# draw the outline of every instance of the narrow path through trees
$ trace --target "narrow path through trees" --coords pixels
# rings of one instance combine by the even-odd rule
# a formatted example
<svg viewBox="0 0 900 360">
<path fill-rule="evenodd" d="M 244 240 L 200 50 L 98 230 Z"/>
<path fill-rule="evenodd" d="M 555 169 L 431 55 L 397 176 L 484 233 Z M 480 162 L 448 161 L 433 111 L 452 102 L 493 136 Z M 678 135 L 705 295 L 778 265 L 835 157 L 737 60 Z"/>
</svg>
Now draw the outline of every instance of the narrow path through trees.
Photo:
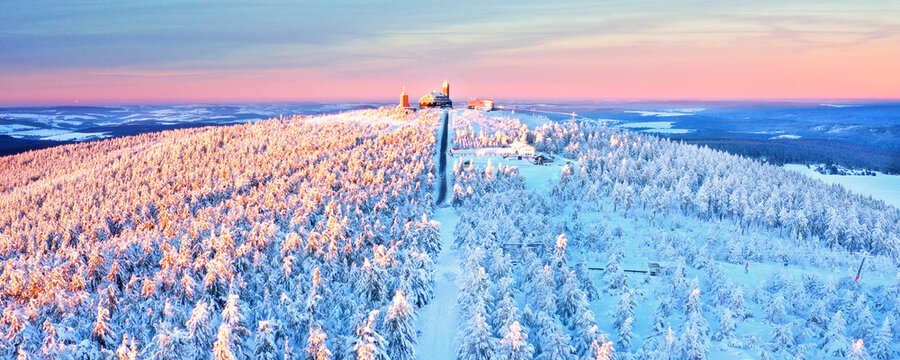
<svg viewBox="0 0 900 360">
<path fill-rule="evenodd" d="M 440 144 L 440 154 L 438 168 L 438 172 L 440 183 L 438 197 L 436 201 L 436 205 L 442 204 L 446 197 L 447 186 L 446 167 L 446 158 L 448 142 L 449 120 L 449 115 L 448 111 L 444 110 L 441 116 L 442 126 L 442 130 Z"/>
<path fill-rule="evenodd" d="M 451 206 L 443 205 L 448 187 L 446 169 L 447 153 L 449 141 L 449 113 L 445 111 L 441 115 L 442 129 L 440 144 L 438 170 L 440 181 L 438 197 L 435 204 L 437 208 L 434 215 L 434 219 L 440 222 L 440 232 L 442 240 L 442 249 L 435 261 L 434 272 L 435 279 L 434 292 L 434 299 L 426 306 L 419 311 L 419 325 L 420 333 L 417 343 L 417 354 L 421 359 L 448 360 L 455 359 L 458 346 L 456 339 L 459 324 L 454 310 L 457 301 L 458 289 L 456 281 L 460 270 L 457 257 L 457 251 L 452 248 L 454 240 L 453 232 L 459 217 L 455 208 Z"/>
<path fill-rule="evenodd" d="M 422 359 L 443 360 L 451 360 L 455 359 L 458 346 L 456 339 L 457 332 L 459 325 L 455 312 L 455 308 L 459 291 L 456 281 L 460 271 L 456 250 L 451 248 L 454 239 L 453 234 L 458 218 L 455 208 L 447 206 L 438 209 L 435 213 L 435 219 L 441 223 L 440 230 L 442 241 L 442 249 L 435 262 L 434 272 L 435 280 L 433 301 L 418 311 L 420 335 L 419 335 L 416 354 Z"/>
</svg>

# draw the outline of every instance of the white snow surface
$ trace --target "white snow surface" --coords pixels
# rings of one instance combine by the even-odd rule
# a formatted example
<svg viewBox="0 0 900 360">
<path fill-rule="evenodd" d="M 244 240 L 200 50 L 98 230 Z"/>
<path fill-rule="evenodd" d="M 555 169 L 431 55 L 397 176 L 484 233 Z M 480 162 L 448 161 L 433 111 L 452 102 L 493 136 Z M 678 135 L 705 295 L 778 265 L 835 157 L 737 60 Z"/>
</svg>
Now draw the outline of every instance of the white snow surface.
<svg viewBox="0 0 900 360">
<path fill-rule="evenodd" d="M 692 115 L 688 112 L 662 111 L 656 111 L 634 110 L 625 110 L 624 113 L 634 113 L 643 116 L 666 117 L 681 116 Z"/>
<path fill-rule="evenodd" d="M 900 208 L 900 175 L 890 175 L 879 172 L 876 172 L 876 176 L 852 175 L 828 175 L 822 174 L 804 165 L 798 164 L 787 164 L 783 167 L 789 170 L 798 172 L 815 179 L 818 179 L 830 184 L 838 184 L 853 192 L 863 195 L 870 196 L 876 199 L 882 200 L 888 204 Z"/>
<path fill-rule="evenodd" d="M 19 138 L 43 138 L 61 135 L 66 134 L 72 132 L 68 130 L 58 129 L 32 129 L 34 130 L 18 131 L 8 135 Z"/>
<path fill-rule="evenodd" d="M 85 140 L 105 138 L 111 136 L 104 132 L 96 133 L 90 133 L 74 132 L 70 130 L 60 129 L 33 129 L 31 130 L 19 131 L 8 133 L 7 135 L 18 138 L 38 138 L 42 140 L 67 141 L 81 141 Z"/>
<path fill-rule="evenodd" d="M 98 139 L 105 138 L 111 136 L 105 132 L 95 133 L 91 133 L 71 132 L 42 138 L 43 140 L 66 141 L 81 141 L 93 139 Z"/>
<path fill-rule="evenodd" d="M 671 129 L 674 123 L 675 122 L 669 121 L 659 121 L 655 122 L 639 122 L 623 123 L 616 126 L 626 128 L 636 128 L 659 129 Z"/>
<path fill-rule="evenodd" d="M 623 128 L 636 129 L 634 130 L 648 133 L 671 134 L 682 134 L 691 132 L 693 130 L 687 129 L 681 129 L 673 128 L 674 121 L 657 121 L 655 122 L 633 122 L 616 124 L 615 126 Z"/>
<path fill-rule="evenodd" d="M 434 271 L 435 283 L 433 300 L 419 311 L 418 318 L 418 327 L 421 333 L 418 338 L 416 353 L 420 359 L 449 360 L 456 360 L 457 346 L 456 336 L 459 325 L 455 310 L 458 292 L 457 277 L 460 271 L 456 249 L 452 249 L 454 236 L 453 231 L 458 220 L 458 215 L 452 206 L 444 206 L 436 210 L 433 219 L 441 223 L 440 230 L 442 241 L 442 249 L 435 262 Z"/>
<path fill-rule="evenodd" d="M 19 124 L 8 124 L 6 125 L 0 125 L 0 134 L 5 134 L 14 132 L 23 131 L 27 129 L 33 129 L 33 127 L 31 126 Z"/>
</svg>

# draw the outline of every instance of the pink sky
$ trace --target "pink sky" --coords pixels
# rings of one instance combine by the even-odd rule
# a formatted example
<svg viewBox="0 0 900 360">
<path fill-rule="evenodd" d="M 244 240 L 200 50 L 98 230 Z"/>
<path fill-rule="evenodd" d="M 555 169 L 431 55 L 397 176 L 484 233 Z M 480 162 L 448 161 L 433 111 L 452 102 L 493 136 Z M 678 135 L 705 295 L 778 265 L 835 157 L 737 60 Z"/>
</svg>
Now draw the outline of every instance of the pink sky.
<svg viewBox="0 0 900 360">
<path fill-rule="evenodd" d="M 682 1 L 656 3 L 652 10 L 640 3 L 623 7 L 522 5 L 496 6 L 497 16 L 468 16 L 464 8 L 443 13 L 426 10 L 412 19 L 398 15 L 391 9 L 376 9 L 381 13 L 325 17 L 308 18 L 301 28 L 293 28 L 292 17 L 278 18 L 272 9 L 215 9 L 195 14 L 187 24 L 166 24 L 171 8 L 127 9 L 139 28 L 126 21 L 103 24 L 102 9 L 84 10 L 66 21 L 43 23 L 28 10 L 14 9 L 1 17 L 0 38 L 11 45 L 0 58 L 0 104 L 76 104 L 367 100 L 393 100 L 404 85 L 413 98 L 438 87 L 445 77 L 451 81 L 453 98 L 477 96 L 505 99 L 707 99 L 900 98 L 900 6 L 886 3 L 877 8 L 841 1 L 824 6 L 816 2 L 739 2 L 692 8 Z M 247 11 L 265 11 L 274 24 L 246 20 L 240 15 Z M 348 9 L 324 7 L 307 11 L 345 15 Z M 220 25 L 230 15 L 235 22 Z M 289 6 L 280 12 L 300 11 Z"/>
</svg>

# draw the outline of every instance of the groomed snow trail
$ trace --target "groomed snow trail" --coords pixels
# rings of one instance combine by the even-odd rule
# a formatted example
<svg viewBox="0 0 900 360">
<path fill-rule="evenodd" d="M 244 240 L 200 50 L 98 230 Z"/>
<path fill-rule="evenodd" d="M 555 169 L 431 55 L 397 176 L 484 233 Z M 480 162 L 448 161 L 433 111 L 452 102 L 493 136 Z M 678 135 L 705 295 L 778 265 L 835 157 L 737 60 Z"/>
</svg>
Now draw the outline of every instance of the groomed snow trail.
<svg viewBox="0 0 900 360">
<path fill-rule="evenodd" d="M 458 292 L 456 281 L 459 270 L 457 251 L 451 248 L 453 244 L 453 233 L 458 221 L 458 215 L 454 207 L 444 203 L 449 180 L 446 169 L 448 140 L 452 135 L 452 129 L 448 111 L 443 111 L 441 118 L 442 123 L 439 135 L 439 153 L 438 178 L 441 182 L 434 219 L 440 223 L 440 233 L 442 240 L 442 249 L 435 260 L 434 271 L 435 280 L 434 291 L 434 297 L 431 302 L 419 311 L 418 323 L 420 332 L 417 342 L 416 354 L 419 359 L 450 360 L 455 360 L 458 346 L 456 339 L 458 328 L 458 321 L 455 311 Z"/>
<path fill-rule="evenodd" d="M 442 239 L 442 248 L 435 263 L 435 280 L 434 297 L 432 301 L 419 311 L 418 324 L 421 332 L 418 339 L 416 356 L 421 359 L 440 360 L 452 360 L 456 358 L 458 320 L 455 313 L 455 308 L 458 292 L 456 281 L 459 270 L 457 251 L 451 248 L 453 241 L 453 233 L 458 220 L 458 216 L 453 206 L 444 206 L 435 211 L 435 220 L 440 222 L 440 232 Z"/>
</svg>

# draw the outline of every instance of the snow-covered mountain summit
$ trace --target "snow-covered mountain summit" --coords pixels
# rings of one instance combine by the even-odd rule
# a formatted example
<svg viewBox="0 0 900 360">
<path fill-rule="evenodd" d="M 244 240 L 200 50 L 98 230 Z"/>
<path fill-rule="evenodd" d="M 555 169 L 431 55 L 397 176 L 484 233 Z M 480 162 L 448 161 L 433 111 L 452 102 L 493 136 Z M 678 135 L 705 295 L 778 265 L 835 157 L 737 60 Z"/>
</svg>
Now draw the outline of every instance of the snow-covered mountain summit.
<svg viewBox="0 0 900 360">
<path fill-rule="evenodd" d="M 516 142 L 518 151 L 457 151 L 454 155 L 439 145 L 444 129 L 439 113 L 368 109 L 320 117 L 298 116 L 227 126 L 181 129 L 56 147 L 0 158 L 0 336 L 0 357 L 50 358 L 371 359 L 567 359 L 840 358 L 862 354 L 879 359 L 895 357 L 900 333 L 900 280 L 897 276 L 900 209 L 762 162 L 593 122 L 550 122 L 520 114 L 450 110 L 449 149 L 504 148 Z M 437 182 L 447 180 L 450 193 L 442 204 L 435 204 Z M 450 164 L 442 174 L 437 159 L 446 150 Z"/>
</svg>

